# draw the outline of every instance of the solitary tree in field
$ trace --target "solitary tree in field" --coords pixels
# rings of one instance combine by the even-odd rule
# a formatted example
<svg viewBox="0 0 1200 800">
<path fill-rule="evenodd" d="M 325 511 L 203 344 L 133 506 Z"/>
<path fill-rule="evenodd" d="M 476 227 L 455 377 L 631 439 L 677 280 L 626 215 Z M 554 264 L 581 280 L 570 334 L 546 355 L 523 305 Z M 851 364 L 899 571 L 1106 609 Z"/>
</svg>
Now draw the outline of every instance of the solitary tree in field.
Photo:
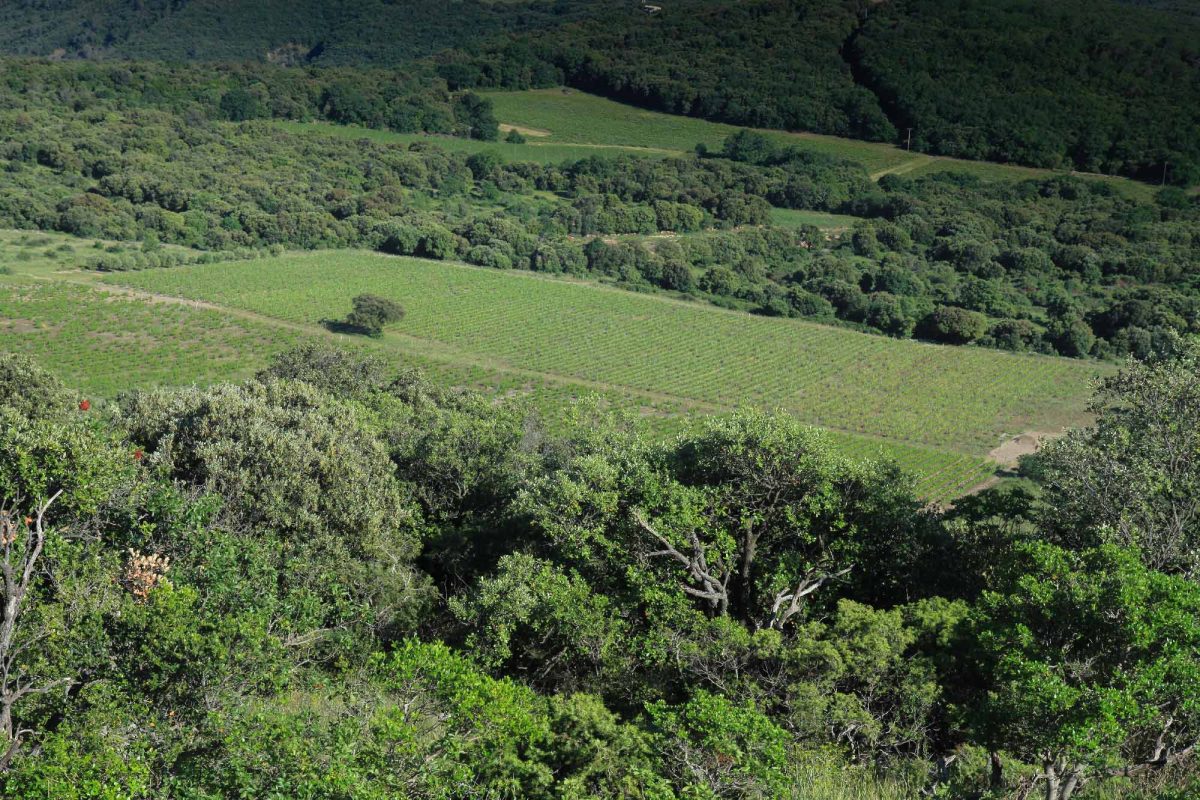
<svg viewBox="0 0 1200 800">
<path fill-rule="evenodd" d="M 370 294 L 361 294 L 352 299 L 353 309 L 346 318 L 345 323 L 370 335 L 375 336 L 381 334 L 384 327 L 403 318 L 405 311 L 401 305 L 389 299 Z"/>
</svg>

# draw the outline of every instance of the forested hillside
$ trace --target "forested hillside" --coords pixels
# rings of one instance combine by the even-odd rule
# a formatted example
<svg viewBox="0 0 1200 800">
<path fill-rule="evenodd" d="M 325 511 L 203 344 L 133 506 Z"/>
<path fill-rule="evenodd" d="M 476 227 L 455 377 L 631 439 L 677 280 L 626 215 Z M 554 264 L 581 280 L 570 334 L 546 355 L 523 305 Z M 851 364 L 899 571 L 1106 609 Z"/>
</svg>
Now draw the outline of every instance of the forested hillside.
<svg viewBox="0 0 1200 800">
<path fill-rule="evenodd" d="M 17 0 L 0 4 L 0 51 L 35 56 L 220 61 L 273 61 L 280 63 L 331 66 L 391 66 L 450 47 L 463 46 L 501 32 L 551 26 L 580 16 L 596 0 L 455 0 L 449 3 L 426 0 L 256 0 L 247 3 L 220 0 Z"/>
<path fill-rule="evenodd" d="M 604 17 L 523 38 L 482 58 L 470 53 L 441 69 L 453 82 L 522 88 L 557 81 L 656 109 L 756 126 L 788 128 L 906 143 L 911 126 L 913 149 L 947 155 L 1124 174 L 1159 181 L 1163 177 L 1186 186 L 1200 181 L 1200 148 L 1195 135 L 1200 117 L 1200 22 L 1190 15 L 1079 0 L 1014 3 L 908 0 L 880 3 L 821 0 L 755 0 L 737 4 L 698 0 L 677 0 L 651 16 L 621 7 Z"/>
<path fill-rule="evenodd" d="M 919 151 L 971 158 L 1097 171 L 1188 185 L 1200 182 L 1200 150 L 1194 132 L 1200 124 L 1200 23 L 1185 5 L 1047 0 L 1003 4 L 985 0 L 896 0 L 879 4 L 854 0 L 675 0 L 648 14 L 639 3 L 584 0 L 437 3 L 421 0 L 396 3 L 377 0 L 229 3 L 212 0 L 105 0 L 25 2 L 0 7 L 0 52 L 57 57 L 264 61 L 323 66 L 393 66 L 433 55 L 452 85 L 524 88 L 564 83 L 656 109 L 753 126 L 808 130 L 878 141 L 909 142 Z"/>
<path fill-rule="evenodd" d="M 862 82 L 876 92 L 885 110 L 898 128 L 913 127 L 914 147 L 936 153 L 1041 166 L 1071 165 L 1083 171 L 1120 173 L 1158 182 L 1164 179 L 1186 185 L 1200 182 L 1200 24 L 1190 15 L 1131 9 L 1089 0 L 1001 4 L 990 0 L 896 0 L 870 16 L 848 49 Z"/>
</svg>

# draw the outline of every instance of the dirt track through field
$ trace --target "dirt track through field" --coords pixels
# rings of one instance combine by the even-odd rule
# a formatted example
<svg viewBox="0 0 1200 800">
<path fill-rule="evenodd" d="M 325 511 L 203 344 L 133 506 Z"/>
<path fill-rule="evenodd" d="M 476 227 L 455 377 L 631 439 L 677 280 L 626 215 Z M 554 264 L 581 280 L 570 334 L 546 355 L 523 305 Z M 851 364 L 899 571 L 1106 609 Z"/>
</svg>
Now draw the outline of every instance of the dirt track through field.
<svg viewBox="0 0 1200 800">
<path fill-rule="evenodd" d="M 474 367 L 510 375 L 524 377 L 562 386 L 574 386 L 589 390 L 618 392 L 654 401 L 669 402 L 712 413 L 734 411 L 734 406 L 722 406 L 693 398 L 639 389 L 623 385 L 566 376 L 560 374 L 520 368 L 499 360 L 483 358 L 464 352 L 443 343 L 388 330 L 377 343 L 396 351 L 452 365 Z M 212 311 L 233 317 L 339 341 L 345 342 L 349 335 L 331 331 L 321 325 L 298 323 L 246 310 L 198 300 L 148 292 L 124 286 L 77 278 L 67 282 L 89 287 L 95 290 L 155 304 L 173 304 Z"/>
<path fill-rule="evenodd" d="M 517 367 L 503 360 L 481 357 L 444 343 L 394 331 L 386 331 L 379 339 L 371 340 L 372 344 L 398 354 L 421 358 L 452 366 L 477 368 L 505 375 L 539 381 L 546 384 L 589 391 L 616 393 L 653 402 L 669 403 L 687 409 L 711 414 L 734 412 L 739 406 L 714 403 L 687 396 L 648 390 L 617 383 L 591 380 L 549 372 Z M 83 273 L 76 273 L 79 277 L 37 278 L 46 281 L 60 280 L 91 288 L 98 291 L 151 303 L 180 305 L 211 311 L 236 318 L 316 336 L 344 343 L 354 338 L 350 335 L 331 331 L 322 325 L 293 322 L 251 311 L 205 301 L 150 292 L 120 285 L 101 282 Z M 822 427 L 833 432 L 876 441 L 882 444 L 904 444 L 889 438 L 823 424 Z"/>
</svg>

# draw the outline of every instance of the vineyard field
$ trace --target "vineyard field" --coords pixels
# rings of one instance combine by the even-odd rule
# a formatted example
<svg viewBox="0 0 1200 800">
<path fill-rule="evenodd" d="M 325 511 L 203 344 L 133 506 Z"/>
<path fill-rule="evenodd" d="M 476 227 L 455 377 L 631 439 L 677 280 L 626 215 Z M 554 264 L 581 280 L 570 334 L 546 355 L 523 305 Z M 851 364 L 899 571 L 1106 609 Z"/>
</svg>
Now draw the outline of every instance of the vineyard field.
<svg viewBox="0 0 1200 800">
<path fill-rule="evenodd" d="M 469 367 L 484 375 L 504 374 L 523 384 L 545 384 L 624 398 L 650 416 L 673 417 L 675 408 L 709 412 L 748 406 L 786 410 L 804 421 L 850 438 L 851 449 L 869 455 L 881 448 L 898 453 L 897 460 L 924 476 L 939 474 L 946 484 L 955 484 L 955 476 L 979 475 L 985 455 L 1007 436 L 1026 431 L 1053 431 L 1085 421 L 1091 378 L 1112 368 L 1091 362 L 899 341 L 805 322 L 760 317 L 583 283 L 432 261 L 343 251 L 290 255 L 249 263 L 220 264 L 114 275 L 103 279 L 144 291 L 210 302 L 309 328 L 346 313 L 354 295 L 367 291 L 399 300 L 409 312 L 404 321 L 368 347 L 387 347 L 460 370 Z"/>
<path fill-rule="evenodd" d="M 433 350 L 513 367 L 725 407 L 744 405 L 785 409 L 811 424 L 851 433 L 919 445 L 986 453 L 1007 434 L 1060 428 L 1083 419 L 1090 380 L 1101 367 L 1094 363 L 895 340 L 807 322 L 763 317 L 535 275 L 350 251 L 290 255 L 246 264 L 222 264 L 115 275 L 106 279 L 154 292 L 208 301 L 306 325 L 345 314 L 353 296 L 368 291 L 400 301 L 409 315 L 391 336 L 424 342 Z"/>
</svg>

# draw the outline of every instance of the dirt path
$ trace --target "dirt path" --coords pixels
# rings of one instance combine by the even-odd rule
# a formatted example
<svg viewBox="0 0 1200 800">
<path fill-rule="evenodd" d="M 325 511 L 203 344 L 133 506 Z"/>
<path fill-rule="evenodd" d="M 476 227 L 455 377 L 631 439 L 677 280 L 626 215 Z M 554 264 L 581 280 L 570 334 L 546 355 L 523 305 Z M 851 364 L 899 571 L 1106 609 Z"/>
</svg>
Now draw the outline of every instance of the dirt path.
<svg viewBox="0 0 1200 800">
<path fill-rule="evenodd" d="M 887 174 L 903 174 L 911 171 L 919 167 L 938 161 L 937 157 L 929 155 L 918 155 L 910 160 L 870 174 L 870 180 L 877 181 Z"/>
<path fill-rule="evenodd" d="M 1008 439 L 996 448 L 989 452 L 988 458 L 996 462 L 1003 467 L 1010 470 L 1017 468 L 1020 457 L 1035 453 L 1043 442 L 1061 435 L 1059 432 L 1046 432 L 1030 431 Z"/>
<path fill-rule="evenodd" d="M 506 133 L 515 131 L 524 136 L 531 137 L 546 137 L 551 135 L 551 132 L 547 130 L 520 126 L 503 123 L 499 123 L 498 127 L 501 132 Z"/>
<path fill-rule="evenodd" d="M 618 150 L 636 152 L 646 152 L 673 155 L 682 155 L 685 151 L 663 148 L 634 145 L 599 144 L 551 141 L 549 142 L 527 142 L 525 146 L 536 147 L 552 147 L 559 146 L 563 147 L 597 149 L 604 150 Z"/>
<path fill-rule="evenodd" d="M 989 452 L 987 458 L 998 465 L 997 474 L 980 483 L 970 487 L 964 491 L 962 496 L 974 495 L 996 486 L 1006 477 L 1010 476 L 1017 467 L 1021 457 L 1035 453 L 1043 442 L 1060 436 L 1062 432 L 1049 432 L 1029 431 L 1008 439 Z"/>
</svg>

